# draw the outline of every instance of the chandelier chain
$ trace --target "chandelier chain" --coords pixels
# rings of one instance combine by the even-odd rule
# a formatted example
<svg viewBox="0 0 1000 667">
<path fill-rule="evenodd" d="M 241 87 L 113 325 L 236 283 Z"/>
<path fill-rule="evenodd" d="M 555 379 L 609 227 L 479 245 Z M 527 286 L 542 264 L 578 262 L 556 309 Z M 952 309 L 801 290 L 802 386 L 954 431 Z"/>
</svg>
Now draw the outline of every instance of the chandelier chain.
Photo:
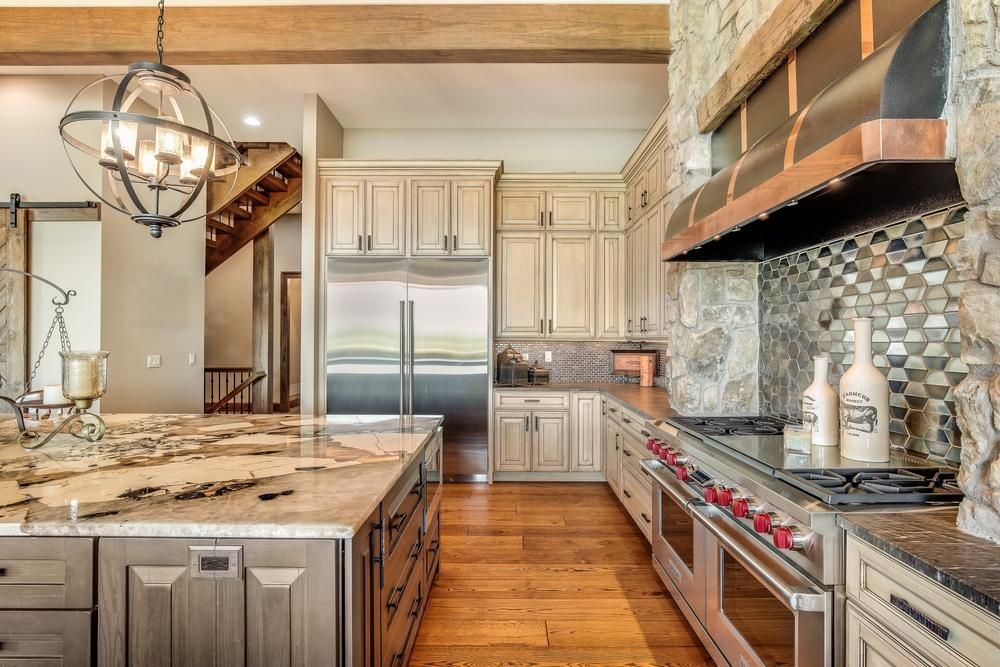
<svg viewBox="0 0 1000 667">
<path fill-rule="evenodd" d="M 58 326 L 59 335 L 62 351 L 67 352 L 71 351 L 71 344 L 63 315 L 64 309 L 61 305 L 55 308 L 55 315 L 50 326 L 34 364 L 27 385 L 29 388 L 32 386 L 53 334 Z"/>
<path fill-rule="evenodd" d="M 163 63 L 164 13 L 164 0 L 158 0 L 158 15 L 157 26 L 156 47 L 159 65 Z"/>
</svg>

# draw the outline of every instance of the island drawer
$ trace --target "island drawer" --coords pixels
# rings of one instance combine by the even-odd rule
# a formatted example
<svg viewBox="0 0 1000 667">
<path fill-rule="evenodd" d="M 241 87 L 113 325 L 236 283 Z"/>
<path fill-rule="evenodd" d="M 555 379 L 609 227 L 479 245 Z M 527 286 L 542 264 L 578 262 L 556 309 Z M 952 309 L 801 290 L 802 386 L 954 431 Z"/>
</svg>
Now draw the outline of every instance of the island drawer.
<svg viewBox="0 0 1000 667">
<path fill-rule="evenodd" d="M 424 539 L 426 544 L 425 555 L 425 573 L 428 593 L 435 575 L 440 557 L 440 527 L 439 512 L 428 513 L 428 524 Z"/>
<path fill-rule="evenodd" d="M 422 523 L 422 512 L 425 493 L 424 473 L 422 464 L 414 464 L 404 475 L 387 497 L 383 507 L 386 530 L 386 558 L 391 559 L 393 555 L 400 546 L 399 541 L 412 522 Z M 408 551 L 408 546 L 402 545 L 403 551 Z"/>
<path fill-rule="evenodd" d="M 569 410 L 570 404 L 570 397 L 568 392 L 554 392 L 530 390 L 507 390 L 495 392 L 494 408 L 498 410 L 511 409 L 521 410 L 525 409 L 532 410 L 536 409 L 555 410 Z"/>
<path fill-rule="evenodd" d="M 387 607 L 391 604 L 397 602 L 400 595 L 420 563 L 420 557 L 424 544 L 422 524 L 422 519 L 409 522 L 406 529 L 399 542 L 396 550 L 386 559 L 384 581 L 383 600 Z"/>
<path fill-rule="evenodd" d="M 907 644 L 933 664 L 951 667 L 994 664 L 1000 645 L 996 632 L 996 618 L 901 562 L 849 534 L 847 548 L 847 571 L 846 586 L 849 599 L 853 600 L 884 627 L 887 634 L 907 638 Z"/>
<path fill-rule="evenodd" d="M 6 667 L 58 665 L 89 665 L 91 661 L 91 636 L 92 628 L 91 611 L 0 611 L 0 665 Z"/>
<path fill-rule="evenodd" d="M 389 667 L 403 667 L 406 663 L 407 655 L 411 644 L 415 638 L 424 598 L 424 584 L 419 577 L 413 577 L 413 584 L 407 588 L 399 602 L 399 610 L 392 623 L 387 625 L 383 637 L 383 664 Z"/>
<path fill-rule="evenodd" d="M 5 537 L 0 539 L 0 609 L 87 609 L 93 605 L 93 577 L 94 549 L 93 540 L 89 538 L 57 538 Z"/>
</svg>

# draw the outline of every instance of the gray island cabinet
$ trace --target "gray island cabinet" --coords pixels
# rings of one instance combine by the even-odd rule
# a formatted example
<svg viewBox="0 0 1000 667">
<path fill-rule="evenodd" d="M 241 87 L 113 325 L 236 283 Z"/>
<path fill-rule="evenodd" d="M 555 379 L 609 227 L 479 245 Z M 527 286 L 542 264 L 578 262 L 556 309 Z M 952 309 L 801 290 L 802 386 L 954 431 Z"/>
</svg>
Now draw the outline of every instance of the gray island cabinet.
<svg viewBox="0 0 1000 667">
<path fill-rule="evenodd" d="M 442 425 L 439 417 L 244 415 L 233 416 L 113 415 L 104 441 L 92 444 L 67 436 L 34 453 L 17 447 L 10 424 L 0 425 L 0 665 L 261 665 L 403 665 L 407 661 L 438 565 Z"/>
</svg>

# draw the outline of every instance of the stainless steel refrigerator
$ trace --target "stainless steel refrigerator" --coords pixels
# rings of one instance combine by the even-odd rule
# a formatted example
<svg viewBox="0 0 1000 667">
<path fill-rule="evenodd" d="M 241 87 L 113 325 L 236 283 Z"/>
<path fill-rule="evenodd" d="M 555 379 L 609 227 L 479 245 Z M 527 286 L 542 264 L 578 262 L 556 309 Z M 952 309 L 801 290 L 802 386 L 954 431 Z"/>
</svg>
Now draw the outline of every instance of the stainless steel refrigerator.
<svg viewBox="0 0 1000 667">
<path fill-rule="evenodd" d="M 444 478 L 449 481 L 486 481 L 488 441 L 488 401 L 491 388 L 489 372 L 489 259 L 327 258 L 326 365 L 328 414 L 444 414 Z"/>
</svg>

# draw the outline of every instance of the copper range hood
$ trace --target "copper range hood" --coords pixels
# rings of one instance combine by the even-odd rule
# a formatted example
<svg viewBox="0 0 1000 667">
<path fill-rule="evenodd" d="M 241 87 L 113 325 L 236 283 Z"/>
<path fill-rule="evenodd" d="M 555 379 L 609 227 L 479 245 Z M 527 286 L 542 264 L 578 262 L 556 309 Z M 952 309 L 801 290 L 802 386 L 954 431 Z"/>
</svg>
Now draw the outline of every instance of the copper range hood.
<svg viewBox="0 0 1000 667">
<path fill-rule="evenodd" d="M 961 202 L 954 161 L 946 155 L 947 122 L 941 118 L 947 96 L 950 51 L 946 3 L 940 2 L 748 150 L 739 160 L 716 173 L 706 184 L 683 201 L 672 214 L 661 249 L 661 259 L 691 261 L 734 260 L 762 260 Z"/>
</svg>

